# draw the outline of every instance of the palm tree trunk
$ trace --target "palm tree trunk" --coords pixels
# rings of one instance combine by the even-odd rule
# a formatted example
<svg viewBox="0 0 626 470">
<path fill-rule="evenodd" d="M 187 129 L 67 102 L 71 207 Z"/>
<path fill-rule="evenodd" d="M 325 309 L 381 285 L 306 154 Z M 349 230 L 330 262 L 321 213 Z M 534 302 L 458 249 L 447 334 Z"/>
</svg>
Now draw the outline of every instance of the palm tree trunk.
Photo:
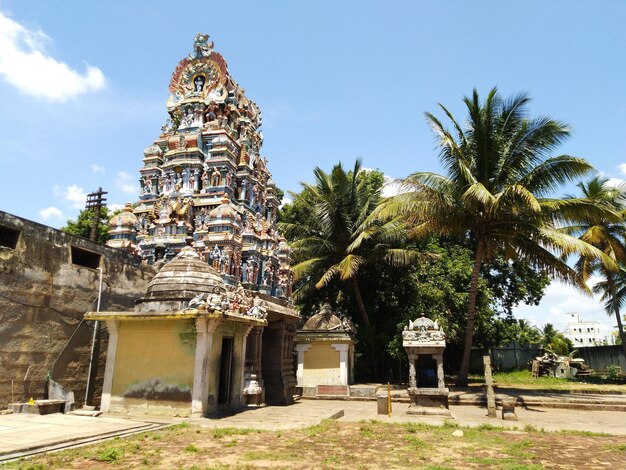
<svg viewBox="0 0 626 470">
<path fill-rule="evenodd" d="M 363 321 L 365 325 L 370 326 L 369 318 L 363 302 L 358 282 L 356 278 L 352 278 L 351 282 L 354 292 L 358 308 L 362 316 Z"/>
<path fill-rule="evenodd" d="M 618 307 L 615 311 L 619 335 L 621 339 L 622 347 L 624 355 L 625 358 L 626 356 L 626 336 L 624 332 L 624 329 L 622 321 Z"/>
<path fill-rule="evenodd" d="M 616 295 L 615 288 L 611 274 L 607 274 L 607 278 L 609 285 L 611 295 L 613 304 L 613 309 L 616 317 L 618 329 L 619 336 L 621 340 L 622 348 L 625 359 L 626 357 L 626 338 L 620 313 L 619 302 Z"/>
<path fill-rule="evenodd" d="M 476 304 L 478 289 L 478 283 L 480 275 L 480 271 L 484 255 L 484 244 L 479 239 L 478 243 L 470 282 L 467 321 L 466 325 L 464 350 L 460 368 L 458 373 L 456 386 L 467 386 L 468 382 L 468 377 L 473 339 L 476 308 Z"/>
</svg>

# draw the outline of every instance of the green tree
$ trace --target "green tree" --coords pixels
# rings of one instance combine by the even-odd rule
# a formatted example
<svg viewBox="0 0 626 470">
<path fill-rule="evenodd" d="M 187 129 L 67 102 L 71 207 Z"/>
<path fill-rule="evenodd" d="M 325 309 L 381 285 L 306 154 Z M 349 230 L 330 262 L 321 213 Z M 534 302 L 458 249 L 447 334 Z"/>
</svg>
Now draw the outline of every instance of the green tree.
<svg viewBox="0 0 626 470">
<path fill-rule="evenodd" d="M 62 231 L 89 239 L 91 234 L 91 230 L 93 222 L 93 210 L 82 209 L 79 213 L 76 220 L 69 219 L 64 227 L 61 228 Z M 109 214 L 107 207 L 101 207 L 100 219 L 98 229 L 97 243 L 104 244 L 108 239 L 108 219 L 114 214 Z"/>
<path fill-rule="evenodd" d="M 624 199 L 624 187 L 610 187 L 606 178 L 597 176 L 586 182 L 580 182 L 577 186 L 581 191 L 584 197 L 593 201 L 600 206 L 606 206 L 612 211 L 605 213 L 593 213 L 587 212 L 580 214 L 578 223 L 568 227 L 569 232 L 578 236 L 583 240 L 599 249 L 615 262 L 626 266 L 626 247 L 624 243 L 626 235 L 626 229 L 624 225 L 624 213 L 622 203 Z M 604 264 L 596 258 L 581 256 L 577 262 L 576 267 L 584 279 L 588 279 L 591 274 L 598 273 L 603 280 L 594 286 L 594 292 L 600 294 L 606 311 L 610 315 L 614 315 L 616 319 L 620 338 L 624 339 L 624 330 L 620 310 L 626 295 L 626 286 L 623 268 L 617 272 Z M 622 341 L 623 352 L 626 358 L 626 341 Z"/>
<path fill-rule="evenodd" d="M 353 293 L 363 324 L 369 326 L 371 321 L 364 303 L 359 279 L 361 271 L 369 264 L 385 262 L 394 265 L 403 265 L 415 259 L 416 253 L 399 247 L 406 232 L 396 220 L 370 225 L 365 230 L 363 223 L 379 203 L 383 180 L 381 172 L 369 173 L 361 168 L 361 161 L 357 160 L 352 170 L 347 172 L 339 163 L 328 174 L 318 167 L 314 169 L 315 185 L 302 183 L 303 191 L 294 196 L 293 208 L 284 209 L 279 228 L 284 231 L 288 239 L 293 240 L 291 244 L 297 264 L 293 268 L 296 281 L 300 281 L 294 293 L 296 297 L 310 291 L 313 287 L 319 290 L 327 288 L 335 281 L 349 285 Z"/>
<path fill-rule="evenodd" d="M 411 236 L 423 236 L 435 233 L 446 236 L 470 233 L 473 241 L 473 266 L 469 287 L 463 356 L 457 379 L 458 385 L 466 385 L 475 326 L 478 288 L 483 264 L 498 257 L 508 260 L 519 260 L 553 277 L 558 277 L 588 292 L 583 278 L 560 257 L 573 253 L 606 258 L 601 252 L 590 245 L 557 229 L 559 223 L 577 211 L 595 210 L 594 204 L 579 200 L 552 199 L 547 197 L 561 184 L 586 174 L 593 167 L 583 159 L 564 155 L 553 157 L 549 156 L 569 134 L 569 128 L 563 123 L 544 117 L 526 119 L 526 110 L 529 98 L 522 94 L 506 100 L 501 98 L 494 87 L 482 103 L 475 89 L 471 98 L 464 98 L 468 113 L 467 122 L 462 126 L 444 106 L 439 105 L 452 124 L 453 131 L 449 131 L 434 114 L 427 113 L 426 118 L 439 139 L 440 161 L 448 175 L 418 172 L 403 180 L 406 191 L 381 204 L 374 216 L 378 220 L 403 216 L 413 225 Z"/>
<path fill-rule="evenodd" d="M 543 334 L 543 341 L 545 349 L 559 356 L 567 356 L 573 352 L 573 345 L 570 339 L 566 338 L 562 333 L 557 331 L 551 323 L 547 323 L 544 327 L 542 332 Z"/>
<path fill-rule="evenodd" d="M 521 345 L 536 344 L 541 343 L 543 338 L 542 332 L 536 327 L 532 325 L 527 321 L 520 318 L 517 323 L 518 328 L 517 339 Z"/>
</svg>

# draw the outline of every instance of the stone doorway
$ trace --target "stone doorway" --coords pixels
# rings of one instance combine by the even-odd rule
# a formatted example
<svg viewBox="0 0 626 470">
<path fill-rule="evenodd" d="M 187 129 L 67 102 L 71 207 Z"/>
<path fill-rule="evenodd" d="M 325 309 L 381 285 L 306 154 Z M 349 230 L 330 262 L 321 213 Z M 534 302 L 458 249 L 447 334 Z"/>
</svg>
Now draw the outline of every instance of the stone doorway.
<svg viewBox="0 0 626 470">
<path fill-rule="evenodd" d="M 220 360 L 219 387 L 218 390 L 218 405 L 226 405 L 230 404 L 231 397 L 231 393 L 233 365 L 234 337 L 222 337 L 222 346 Z"/>
</svg>

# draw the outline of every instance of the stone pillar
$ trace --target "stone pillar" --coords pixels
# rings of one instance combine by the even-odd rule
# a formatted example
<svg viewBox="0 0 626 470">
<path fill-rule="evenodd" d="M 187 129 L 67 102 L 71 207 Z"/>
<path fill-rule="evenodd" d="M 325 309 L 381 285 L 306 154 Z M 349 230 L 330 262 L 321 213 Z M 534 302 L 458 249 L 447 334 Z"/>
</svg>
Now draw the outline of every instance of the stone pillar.
<svg viewBox="0 0 626 470">
<path fill-rule="evenodd" d="M 349 351 L 349 383 L 354 385 L 355 381 L 354 373 L 355 367 L 355 350 L 354 345 L 351 345 Z"/>
<path fill-rule="evenodd" d="M 107 352 L 107 357 L 104 375 L 103 389 L 100 408 L 104 412 L 108 412 L 110 407 L 112 385 L 114 373 L 118 339 L 119 321 L 117 320 L 106 320 L 106 324 L 109 335 L 108 347 Z"/>
<path fill-rule="evenodd" d="M 298 344 L 294 347 L 297 353 L 297 369 L 296 373 L 297 383 L 299 387 L 304 385 L 303 381 L 304 369 L 304 353 L 309 350 L 313 346 L 310 344 Z"/>
<path fill-rule="evenodd" d="M 261 365 L 262 357 L 262 337 L 263 327 L 254 327 L 249 334 L 247 339 L 246 356 L 246 378 L 248 378 L 253 373 L 257 375 L 257 380 L 261 385 L 262 381 L 262 369 Z"/>
<path fill-rule="evenodd" d="M 445 388 L 445 379 L 443 367 L 443 355 L 441 354 L 436 354 L 432 355 L 437 364 L 437 370 L 438 388 L 441 389 Z"/>
<path fill-rule="evenodd" d="M 246 366 L 245 368 L 246 361 L 247 339 L 250 332 L 253 328 L 253 326 L 247 326 L 243 328 L 242 343 L 241 360 L 240 367 L 240 373 L 239 371 L 240 379 L 241 389 L 239 393 L 240 397 L 240 406 L 244 406 L 245 402 L 243 391 L 245 387 L 245 378 Z"/>
<path fill-rule="evenodd" d="M 330 344 L 334 349 L 340 353 L 340 385 L 348 385 L 348 354 L 349 344 L 343 343 L 338 344 Z"/>
<path fill-rule="evenodd" d="M 213 335 L 218 323 L 214 318 L 210 320 L 204 317 L 196 318 L 196 348 L 194 374 L 194 380 L 192 392 L 192 401 L 191 410 L 192 416 L 203 416 L 207 409 L 208 389 L 209 361 L 209 355 L 211 351 L 213 340 Z"/>
<path fill-rule="evenodd" d="M 408 354 L 409 364 L 409 388 L 417 388 L 416 371 L 415 365 L 416 361 L 417 358 L 415 354 Z"/>
</svg>

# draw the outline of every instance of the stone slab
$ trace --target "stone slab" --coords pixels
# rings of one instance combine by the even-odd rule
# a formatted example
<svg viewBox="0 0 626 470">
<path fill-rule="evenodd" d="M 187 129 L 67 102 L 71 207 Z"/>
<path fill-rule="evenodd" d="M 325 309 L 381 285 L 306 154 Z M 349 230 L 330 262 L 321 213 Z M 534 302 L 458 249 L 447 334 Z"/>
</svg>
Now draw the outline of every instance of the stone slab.
<svg viewBox="0 0 626 470">
<path fill-rule="evenodd" d="M 325 395 L 342 396 L 348 396 L 350 391 L 348 386 L 344 385 L 317 385 L 317 391 L 316 389 L 317 396 Z"/>
<path fill-rule="evenodd" d="M 351 385 L 350 388 L 350 397 L 375 397 L 379 386 L 377 385 Z"/>
<path fill-rule="evenodd" d="M 60 413 L 65 405 L 65 400 L 57 400 L 51 399 L 49 400 L 35 400 L 34 403 L 11 403 L 10 408 L 13 414 L 29 414 L 44 415 L 56 413 Z"/>
<path fill-rule="evenodd" d="M 20 414 L 4 415 L 0 416 L 0 461 L 8 459 L 17 454 L 63 443 L 72 443 L 83 439 L 101 436 L 108 436 L 132 430 L 139 430 L 147 427 L 150 423 L 112 418 L 95 418 L 69 415 L 58 413 L 46 415 Z"/>
</svg>

